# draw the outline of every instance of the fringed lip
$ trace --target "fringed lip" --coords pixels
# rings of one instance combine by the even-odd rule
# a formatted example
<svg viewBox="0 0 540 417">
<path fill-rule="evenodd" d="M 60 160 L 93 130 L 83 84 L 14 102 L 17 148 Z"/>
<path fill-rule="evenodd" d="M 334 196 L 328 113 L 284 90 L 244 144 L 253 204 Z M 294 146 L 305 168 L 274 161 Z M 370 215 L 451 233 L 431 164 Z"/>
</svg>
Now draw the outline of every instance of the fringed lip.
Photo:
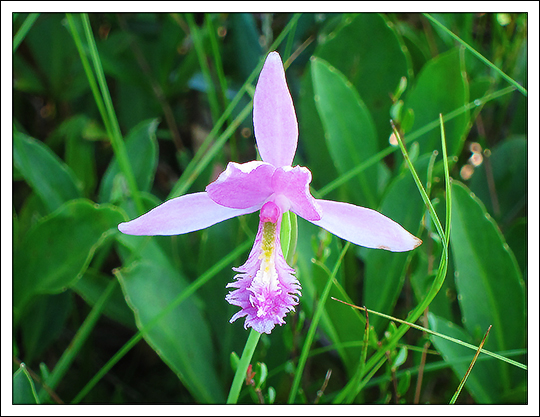
<svg viewBox="0 0 540 417">
<path fill-rule="evenodd" d="M 295 271 L 286 262 L 283 256 L 279 235 L 281 223 L 281 212 L 278 206 L 273 202 L 267 202 L 261 209 L 259 228 L 254 245 L 245 264 L 233 270 L 239 272 L 235 277 L 235 281 L 226 286 L 236 288 L 225 297 L 228 302 L 241 308 L 229 321 L 233 322 L 242 317 L 246 317 L 244 327 L 251 327 L 260 333 L 270 333 L 277 323 L 281 325 L 285 323 L 284 317 L 297 306 L 301 288 L 298 281 L 294 275 Z"/>
</svg>

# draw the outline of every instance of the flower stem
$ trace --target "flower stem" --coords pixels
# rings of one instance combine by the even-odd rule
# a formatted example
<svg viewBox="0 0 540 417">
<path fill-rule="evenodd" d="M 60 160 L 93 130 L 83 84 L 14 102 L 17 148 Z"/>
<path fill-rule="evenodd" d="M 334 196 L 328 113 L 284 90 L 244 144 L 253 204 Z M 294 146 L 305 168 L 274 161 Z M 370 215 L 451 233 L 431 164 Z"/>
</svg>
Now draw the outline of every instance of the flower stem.
<svg viewBox="0 0 540 417">
<path fill-rule="evenodd" d="M 236 371 L 227 400 L 227 404 L 236 404 L 240 393 L 242 384 L 246 377 L 246 373 L 250 362 L 256 347 L 261 334 L 251 328 L 251 331 L 245 346 Z"/>
</svg>

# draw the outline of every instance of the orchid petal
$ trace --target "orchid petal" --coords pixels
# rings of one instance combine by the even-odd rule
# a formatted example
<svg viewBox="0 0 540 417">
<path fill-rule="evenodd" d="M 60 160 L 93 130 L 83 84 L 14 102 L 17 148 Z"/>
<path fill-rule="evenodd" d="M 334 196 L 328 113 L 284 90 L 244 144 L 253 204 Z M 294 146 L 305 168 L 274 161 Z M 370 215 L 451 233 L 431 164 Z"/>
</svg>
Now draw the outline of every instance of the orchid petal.
<svg viewBox="0 0 540 417">
<path fill-rule="evenodd" d="M 286 196 L 291 207 L 285 207 L 281 210 L 289 209 L 298 215 L 310 221 L 315 221 L 321 219 L 321 210 L 313 196 L 310 194 L 309 187 L 312 177 L 311 172 L 307 168 L 299 166 L 293 167 L 281 167 L 276 170 L 272 178 L 272 187 L 277 196 L 278 201 L 280 195 Z"/>
<path fill-rule="evenodd" d="M 210 198 L 206 192 L 201 192 L 186 195 L 169 200 L 153 209 L 147 213 L 131 221 L 118 224 L 118 229 L 123 233 L 133 235 L 174 235 L 187 233 L 206 228 L 212 225 L 230 218 L 257 211 L 263 204 L 245 209 L 234 209 L 222 206 L 216 203 Z"/>
<path fill-rule="evenodd" d="M 271 180 L 275 167 L 267 163 L 256 161 L 252 161 L 244 164 L 233 163 L 229 163 L 225 171 L 221 173 L 217 180 L 207 186 L 206 190 L 210 198 L 217 203 L 226 207 L 238 209 L 245 209 L 259 204 L 259 208 L 264 202 L 273 192 L 271 185 Z"/>
<path fill-rule="evenodd" d="M 411 234 L 400 225 L 394 221 L 374 210 L 346 203 L 324 200 L 316 200 L 322 209 L 323 213 L 322 218 L 317 221 L 310 221 L 314 224 L 323 228 L 336 235 L 357 245 L 373 248 L 383 249 L 395 252 L 409 251 L 420 245 L 422 241 Z"/>
<path fill-rule="evenodd" d="M 296 151 L 298 136 L 298 128 L 296 115 L 291 96 L 287 85 L 283 66 L 280 55 L 276 52 L 271 52 L 266 59 L 265 63 L 259 77 L 254 96 L 253 119 L 255 135 L 259 152 L 263 160 L 277 167 L 284 166 L 291 166 Z"/>
</svg>

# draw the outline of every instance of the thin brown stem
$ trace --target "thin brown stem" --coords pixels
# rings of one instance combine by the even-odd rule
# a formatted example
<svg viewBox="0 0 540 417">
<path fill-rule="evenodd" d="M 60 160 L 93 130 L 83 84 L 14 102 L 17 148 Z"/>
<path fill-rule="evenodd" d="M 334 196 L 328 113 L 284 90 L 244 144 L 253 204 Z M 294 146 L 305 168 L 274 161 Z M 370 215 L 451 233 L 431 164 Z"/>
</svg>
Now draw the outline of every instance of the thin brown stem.
<svg viewBox="0 0 540 417">
<path fill-rule="evenodd" d="M 415 391 L 414 404 L 419 404 L 422 384 L 423 378 L 424 369 L 426 361 L 428 349 L 430 345 L 429 339 L 424 344 L 418 373 L 416 389 Z M 428 308 L 425 309 L 423 318 L 424 324 L 423 322 L 425 328 L 428 325 L 427 320 Z M 427 337 L 427 335 L 424 331 L 424 337 Z"/>
<path fill-rule="evenodd" d="M 328 369 L 323 384 L 320 389 L 317 393 L 317 396 L 314 402 L 314 404 L 318 404 L 318 403 L 324 392 L 327 386 L 332 373 L 332 369 Z"/>
</svg>

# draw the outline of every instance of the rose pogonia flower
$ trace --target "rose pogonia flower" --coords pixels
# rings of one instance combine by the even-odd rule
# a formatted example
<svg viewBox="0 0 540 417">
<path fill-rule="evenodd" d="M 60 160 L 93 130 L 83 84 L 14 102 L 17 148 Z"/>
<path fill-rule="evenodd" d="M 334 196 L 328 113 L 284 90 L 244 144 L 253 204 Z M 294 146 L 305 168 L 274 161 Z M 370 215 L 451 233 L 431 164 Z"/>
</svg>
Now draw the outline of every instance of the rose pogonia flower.
<svg viewBox="0 0 540 417">
<path fill-rule="evenodd" d="M 282 325 L 286 314 L 297 305 L 301 287 L 291 267 L 285 261 L 279 239 L 282 215 L 289 210 L 303 218 L 354 244 L 397 252 L 412 250 L 423 242 L 397 223 L 376 211 L 346 203 L 316 199 L 310 193 L 311 172 L 303 166 L 291 166 L 297 148 L 298 128 L 294 106 L 287 86 L 282 60 L 277 52 L 271 52 L 266 59 L 257 84 L 254 97 L 253 119 L 256 141 L 262 161 L 253 161 L 241 164 L 231 162 L 215 181 L 207 186 L 205 191 L 173 198 L 132 221 L 119 224 L 119 231 L 132 235 L 175 235 L 199 230 L 233 217 L 260 211 L 260 222 L 254 245 L 245 264 L 233 270 L 239 272 L 227 287 L 237 288 L 225 296 L 228 302 L 241 308 L 230 321 L 246 316 L 244 327 L 250 327 L 261 333 L 270 333 L 276 324 Z"/>
</svg>

